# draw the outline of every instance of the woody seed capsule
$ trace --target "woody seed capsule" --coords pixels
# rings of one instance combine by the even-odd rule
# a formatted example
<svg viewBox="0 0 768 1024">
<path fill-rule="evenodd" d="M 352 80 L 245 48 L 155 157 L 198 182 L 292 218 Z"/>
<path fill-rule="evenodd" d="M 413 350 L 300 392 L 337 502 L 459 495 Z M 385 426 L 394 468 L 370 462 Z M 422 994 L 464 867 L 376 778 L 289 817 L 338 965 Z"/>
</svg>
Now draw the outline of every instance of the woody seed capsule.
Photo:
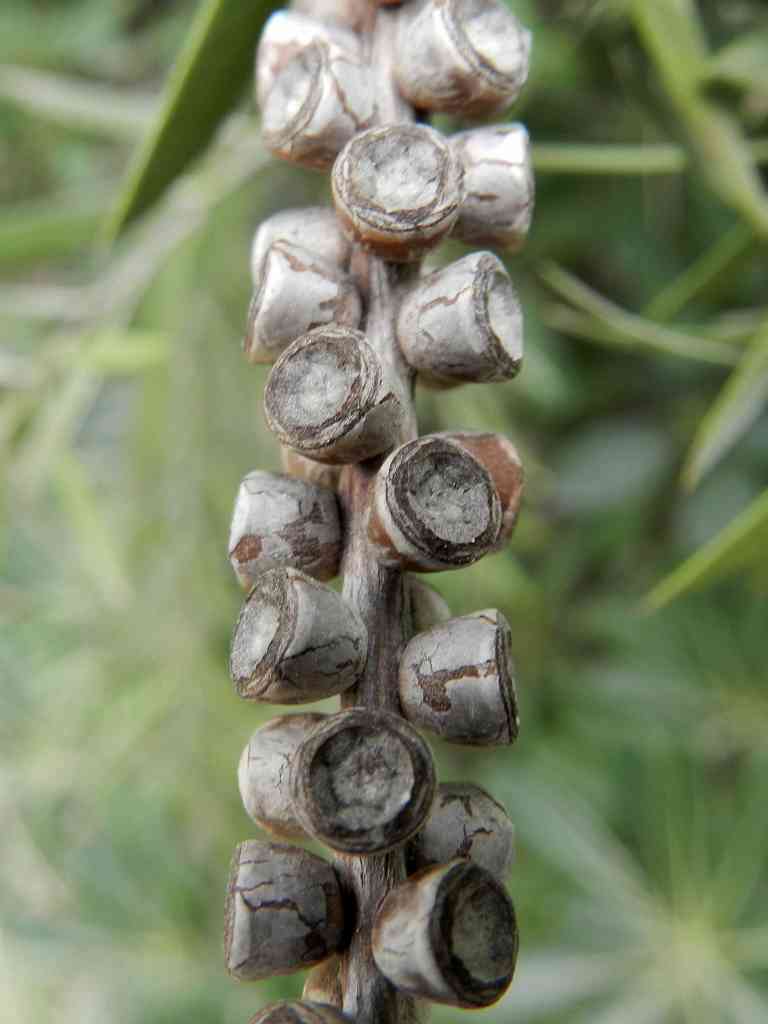
<svg viewBox="0 0 768 1024">
<path fill-rule="evenodd" d="M 329 168 L 346 142 L 371 123 L 374 108 L 367 67 L 341 49 L 328 42 L 314 41 L 300 50 L 278 71 L 263 105 L 262 131 L 265 144 L 274 155 L 305 166 L 321 169 Z"/>
<path fill-rule="evenodd" d="M 473 455 L 488 471 L 499 495 L 502 511 L 502 526 L 498 541 L 494 549 L 499 549 L 507 543 L 513 532 L 518 518 L 522 498 L 524 482 L 524 473 L 520 457 L 515 446 L 510 440 L 499 434 L 479 431 L 452 431 L 436 435 L 458 444 Z"/>
<path fill-rule="evenodd" d="M 332 323 L 342 326 L 357 327 L 361 313 L 360 297 L 349 276 L 324 262 L 302 246 L 286 241 L 275 241 L 263 260 L 260 282 L 249 309 L 244 349 L 250 363 L 271 363 L 298 337 L 317 327 Z"/>
<path fill-rule="evenodd" d="M 293 567 L 321 580 L 331 579 L 337 574 L 342 544 L 342 536 L 336 494 L 323 487 L 262 471 L 253 471 L 244 478 L 237 495 L 230 534 L 229 557 L 237 578 L 244 587 L 251 587 L 259 574 L 269 569 Z"/>
<path fill-rule="evenodd" d="M 402 713 L 417 728 L 431 732 L 450 742 L 475 746 L 511 744 L 518 736 L 519 721 L 514 682 L 514 668 L 510 651 L 511 635 L 507 620 L 497 610 L 485 610 L 469 615 L 452 619 L 414 637 L 405 648 L 400 662 L 399 689 Z"/>
<path fill-rule="evenodd" d="M 520 123 L 475 129 L 451 136 L 450 143 L 465 172 L 466 193 L 453 232 L 454 236 L 474 245 L 487 245 L 516 252 L 524 243 L 531 224 L 535 194 L 535 188 L 528 133 Z"/>
<path fill-rule="evenodd" d="M 401 437 L 404 427 L 404 416 L 401 398 L 386 374 L 379 358 L 362 333 L 351 329 L 328 327 L 315 330 L 298 339 L 286 349 L 271 371 L 265 391 L 265 411 L 268 425 L 281 442 L 297 450 L 300 454 L 323 462 L 342 463 L 357 462 L 392 448 Z"/>
<path fill-rule="evenodd" d="M 319 42 L 342 51 L 358 62 L 361 56 L 359 37 L 355 33 L 339 24 L 330 24 L 310 15 L 291 10 L 278 10 L 269 17 L 260 38 L 256 59 L 256 97 L 259 108 L 263 110 L 278 74 L 294 56 L 313 43 Z"/>
<path fill-rule="evenodd" d="M 416 260 L 441 241 L 454 225 L 464 194 L 462 171 L 449 146 L 439 133 L 423 125 L 407 124 L 392 124 L 362 132 L 353 138 L 340 153 L 333 167 L 332 182 L 334 203 L 343 228 L 348 235 L 385 260 L 399 262 Z"/>
<path fill-rule="evenodd" d="M 407 567 L 425 571 L 459 568 L 477 561 L 497 544 L 502 522 L 499 496 L 488 472 L 470 452 L 447 438 L 427 435 L 404 445 L 390 455 L 377 474 L 368 524 L 369 537 L 376 546 L 380 557 L 386 563 L 400 563 Z"/>
<path fill-rule="evenodd" d="M 523 316 L 517 296 L 503 264 L 492 253 L 477 253 L 469 255 L 422 279 L 404 301 L 399 312 L 397 329 L 400 346 L 409 364 L 424 377 L 440 385 L 467 382 L 501 381 L 513 378 L 520 368 L 523 348 Z"/>
<path fill-rule="evenodd" d="M 320 714 L 292 714 L 278 716 L 255 731 L 243 751 L 238 767 L 238 781 L 241 797 L 246 811 L 253 821 L 272 834 L 284 838 L 303 838 L 306 833 L 298 821 L 291 801 L 289 781 L 291 760 L 312 729 L 323 721 L 324 716 Z"/>
<path fill-rule="evenodd" d="M 233 634 L 230 661 L 230 673 L 240 696 L 245 699 L 281 704 L 307 703 L 338 694 L 356 683 L 365 663 L 367 651 L 367 633 L 355 610 L 330 588 L 293 569 L 270 570 L 259 576 L 242 609 Z"/>
<path fill-rule="evenodd" d="M 338 949 L 343 933 L 343 907 L 338 881 L 332 867 L 320 858 L 299 848 L 250 840 L 239 844 L 234 855 L 228 888 L 225 915 L 225 957 L 228 971 L 240 980 L 255 980 L 296 971 L 322 961 Z"/>
<path fill-rule="evenodd" d="M 312 731 L 291 761 L 291 790 L 297 817 L 308 833 L 327 845 L 343 852 L 364 854 L 379 853 L 405 842 L 421 825 L 429 812 L 435 793 L 434 768 L 429 748 L 414 730 L 396 714 L 362 708 L 353 708 L 329 717 Z"/>
<path fill-rule="evenodd" d="M 377 914 L 372 937 L 373 956 L 379 969 L 394 986 L 417 997 L 459 1007 L 476 1008 L 490 1005 L 499 999 L 511 982 L 517 957 L 518 935 L 514 908 L 502 885 L 484 869 L 465 860 L 454 860 L 446 864 L 422 870 L 388 894 L 384 899 Z"/>
<path fill-rule="evenodd" d="M 464 857 L 488 871 L 499 881 L 503 881 L 508 874 L 514 858 L 514 828 L 504 808 L 486 791 L 473 783 L 448 782 L 439 784 L 436 798 L 429 817 L 422 828 L 409 842 L 406 848 L 406 861 L 409 874 L 426 867 Z"/>
<path fill-rule="evenodd" d="M 267 254 L 274 243 L 283 242 L 293 245 L 299 245 L 325 266 L 338 270 L 344 270 L 349 260 L 350 244 L 341 231 L 337 218 L 333 210 L 327 207 L 304 207 L 277 212 L 260 223 L 254 235 L 251 252 L 251 270 L 254 289 L 260 288 L 264 264 Z"/>
<path fill-rule="evenodd" d="M 351 1024 L 351 1020 L 332 1006 L 306 1001 L 285 1001 L 271 1004 L 263 1009 L 252 1018 L 249 1024 Z"/>
<path fill-rule="evenodd" d="M 491 113 L 507 106 L 516 98 L 527 78 L 531 37 L 501 0 L 428 0 L 417 7 L 415 15 L 402 21 L 395 72 L 400 91 L 418 109 L 474 116 Z"/>
</svg>

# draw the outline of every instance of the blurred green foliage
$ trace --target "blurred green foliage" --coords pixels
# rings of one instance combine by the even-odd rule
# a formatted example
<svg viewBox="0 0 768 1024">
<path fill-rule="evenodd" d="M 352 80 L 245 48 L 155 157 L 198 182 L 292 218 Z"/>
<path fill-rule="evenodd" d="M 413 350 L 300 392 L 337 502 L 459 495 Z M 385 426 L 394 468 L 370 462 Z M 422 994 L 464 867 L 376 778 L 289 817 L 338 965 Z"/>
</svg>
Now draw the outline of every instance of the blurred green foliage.
<svg viewBox="0 0 768 1024">
<path fill-rule="evenodd" d="M 518 110 L 536 142 L 539 206 L 529 247 L 509 263 L 527 312 L 527 364 L 518 382 L 419 395 L 422 429 L 494 428 L 516 439 L 527 467 L 527 502 L 512 548 L 464 572 L 435 578 L 457 614 L 496 604 L 514 624 L 524 729 L 515 749 L 486 756 L 436 745 L 442 778 L 471 777 L 505 800 L 518 827 L 519 857 L 510 882 L 524 933 L 519 973 L 508 997 L 484 1019 L 549 1024 L 756 1024 L 768 1018 L 767 731 L 768 446 L 766 340 L 766 200 L 759 166 L 768 156 L 768 22 L 758 0 L 510 0 L 536 36 L 534 74 Z M 0 1015 L 4 1021 L 237 1024 L 274 997 L 298 993 L 300 977 L 241 987 L 224 976 L 220 946 L 223 889 L 232 845 L 252 833 L 232 780 L 241 745 L 268 713 L 237 702 L 226 676 L 226 647 L 240 599 L 225 558 L 230 506 L 242 474 L 277 462 L 259 410 L 265 374 L 244 364 L 238 346 L 249 292 L 248 247 L 255 224 L 274 209 L 327 199 L 326 178 L 270 163 L 259 146 L 257 121 L 246 99 L 220 128 L 207 152 L 108 253 L 97 242 L 104 220 L 124 198 L 127 168 L 160 111 L 162 84 L 199 10 L 193 0 L 5 0 L 0 9 L 0 450 L 3 503 L 0 582 Z"/>
</svg>

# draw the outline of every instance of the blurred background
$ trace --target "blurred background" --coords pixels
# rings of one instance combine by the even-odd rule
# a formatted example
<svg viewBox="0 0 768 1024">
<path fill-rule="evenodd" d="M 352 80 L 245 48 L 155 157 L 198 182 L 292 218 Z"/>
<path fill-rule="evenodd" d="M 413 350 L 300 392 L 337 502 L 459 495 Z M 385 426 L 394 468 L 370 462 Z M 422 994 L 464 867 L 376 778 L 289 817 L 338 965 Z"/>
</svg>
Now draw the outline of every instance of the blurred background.
<svg viewBox="0 0 768 1024">
<path fill-rule="evenodd" d="M 513 115 L 528 124 L 535 146 L 539 202 L 529 246 L 508 262 L 527 314 L 527 363 L 509 385 L 419 393 L 422 430 L 491 427 L 515 439 L 527 470 L 527 500 L 511 549 L 467 570 L 431 578 L 458 614 L 497 605 L 513 623 L 523 728 L 516 747 L 486 754 L 434 746 L 443 779 L 473 779 L 505 802 L 518 830 L 518 859 L 509 883 L 521 923 L 522 953 L 511 992 L 484 1020 L 570 1024 L 755 1024 L 768 1018 L 767 762 L 768 398 L 768 206 L 759 169 L 768 152 L 768 17 L 761 0 L 509 0 L 536 37 L 532 79 Z M 256 833 L 240 805 L 234 770 L 247 737 L 273 712 L 237 700 L 226 670 L 229 636 L 241 599 L 226 559 L 229 519 L 238 481 L 249 469 L 277 467 L 277 452 L 260 413 L 265 373 L 246 364 L 239 349 L 249 295 L 249 245 L 256 223 L 275 209 L 327 200 L 327 177 L 273 164 L 262 151 L 253 101 L 244 96 L 201 157 L 108 247 L 103 228 L 125 200 L 127 168 L 155 122 L 168 72 L 200 17 L 197 0 L 4 0 L 0 8 L 0 480 L 0 1017 L 9 1023 L 242 1024 L 264 1003 L 301 992 L 301 975 L 247 987 L 227 979 L 221 949 L 223 893 L 233 844 Z M 437 253 L 445 261 L 464 252 L 455 242 Z M 453 1021 L 461 1011 L 435 1010 L 435 1021 Z"/>
</svg>

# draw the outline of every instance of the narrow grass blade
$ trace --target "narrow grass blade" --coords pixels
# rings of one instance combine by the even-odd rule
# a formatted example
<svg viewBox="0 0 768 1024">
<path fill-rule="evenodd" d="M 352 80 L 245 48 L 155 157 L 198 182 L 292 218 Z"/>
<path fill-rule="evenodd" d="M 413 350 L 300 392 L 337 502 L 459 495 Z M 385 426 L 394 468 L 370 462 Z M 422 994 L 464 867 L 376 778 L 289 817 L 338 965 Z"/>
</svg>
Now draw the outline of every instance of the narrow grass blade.
<svg viewBox="0 0 768 1024">
<path fill-rule="evenodd" d="M 717 398 L 705 416 L 694 438 L 683 472 L 684 485 L 690 489 L 695 488 L 706 473 L 710 471 L 749 429 L 764 410 L 768 401 L 768 324 L 758 334 L 753 343 L 725 384 Z"/>
<path fill-rule="evenodd" d="M 726 575 L 743 568 L 760 555 L 764 545 L 768 540 L 768 490 L 766 490 L 724 529 L 657 585 L 646 597 L 646 604 L 650 610 L 658 610 L 688 591 L 712 582 Z"/>
<path fill-rule="evenodd" d="M 106 227 L 107 240 L 112 240 L 120 234 L 128 224 L 153 204 L 207 146 L 220 123 L 241 97 L 251 73 L 255 45 L 262 25 L 270 10 L 270 4 L 264 0 L 244 3 L 239 0 L 203 0 L 184 47 L 170 75 L 160 111 L 131 168 L 120 199 Z"/>
</svg>

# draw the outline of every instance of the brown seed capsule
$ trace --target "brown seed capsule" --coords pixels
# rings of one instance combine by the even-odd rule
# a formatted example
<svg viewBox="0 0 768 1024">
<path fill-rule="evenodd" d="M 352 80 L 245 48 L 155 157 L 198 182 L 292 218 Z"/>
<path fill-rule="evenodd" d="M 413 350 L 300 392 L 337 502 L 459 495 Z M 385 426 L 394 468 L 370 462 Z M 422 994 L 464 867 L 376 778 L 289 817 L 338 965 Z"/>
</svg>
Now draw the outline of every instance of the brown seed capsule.
<svg viewBox="0 0 768 1024">
<path fill-rule="evenodd" d="M 417 7 L 413 17 L 403 19 L 399 41 L 395 73 L 401 92 L 416 108 L 474 116 L 488 114 L 506 107 L 517 97 L 527 78 L 531 36 L 501 0 L 428 0 Z"/>
<path fill-rule="evenodd" d="M 351 1024 L 350 1019 L 331 1006 L 309 1001 L 284 1001 L 269 1005 L 251 1018 L 249 1024 Z"/>
<path fill-rule="evenodd" d="M 452 235 L 474 245 L 484 245 L 514 251 L 524 244 L 531 224 L 535 194 L 535 188 L 528 133 L 520 123 L 483 128 L 459 133 L 451 137 L 450 144 L 465 170 L 466 193 Z"/>
<path fill-rule="evenodd" d="M 435 571 L 466 566 L 476 561 L 494 547 L 498 540 L 502 523 L 500 500 L 490 475 L 472 454 L 451 440 L 429 435 L 401 446 L 383 464 L 377 476 L 369 520 L 369 535 L 384 562 L 397 563 L 424 571 Z"/>
<path fill-rule="evenodd" d="M 350 277 L 345 273 L 330 266 L 299 245 L 284 241 L 273 243 L 264 260 L 260 283 L 249 308 L 244 350 L 250 363 L 272 363 L 290 343 L 313 328 L 332 323 L 342 326 L 357 327 L 361 314 L 360 297 Z"/>
<path fill-rule="evenodd" d="M 368 67 L 331 42 L 315 41 L 299 50 L 277 73 L 262 108 L 262 132 L 265 145 L 274 155 L 305 166 L 320 169 L 330 168 L 338 153 L 353 136 L 369 126 L 375 112 Z"/>
<path fill-rule="evenodd" d="M 295 55 L 316 42 L 333 46 L 343 51 L 351 58 L 359 61 L 361 55 L 360 42 L 357 35 L 339 24 L 331 24 L 316 17 L 290 10 L 278 10 L 269 17 L 261 34 L 256 59 L 256 97 L 259 108 L 263 110 L 278 74 Z"/>
<path fill-rule="evenodd" d="M 378 968 L 394 986 L 415 996 L 450 1005 L 469 1008 L 489 1006 L 500 998 L 511 983 L 518 951 L 518 934 L 514 908 L 502 885 L 484 869 L 465 860 L 455 860 L 447 864 L 422 870 L 387 895 L 380 906 L 374 926 L 372 938 L 373 955 Z"/>
<path fill-rule="evenodd" d="M 348 143 L 338 156 L 332 172 L 333 199 L 343 228 L 352 239 L 359 242 L 385 260 L 400 262 L 416 260 L 441 241 L 454 225 L 464 193 L 461 167 L 443 137 L 433 129 L 418 124 L 392 124 L 360 133 Z"/>
<path fill-rule="evenodd" d="M 421 826 L 429 812 L 435 793 L 434 767 L 428 746 L 411 727 L 398 716 L 388 712 L 356 707 L 329 717 L 311 733 L 291 762 L 291 789 L 297 817 L 308 833 L 332 848 L 349 853 L 369 854 L 382 852 L 403 843 Z"/>
<path fill-rule="evenodd" d="M 408 580 L 408 590 L 413 628 L 414 632 L 419 633 L 451 618 L 451 610 L 446 600 L 435 590 L 424 583 L 418 577 L 410 576 Z"/>
<path fill-rule="evenodd" d="M 510 440 L 499 434 L 479 431 L 454 431 L 437 435 L 459 444 L 473 455 L 489 472 L 500 497 L 502 512 L 502 528 L 496 548 L 501 548 L 507 543 L 514 530 L 518 518 L 522 497 L 524 482 L 523 467 L 517 450 Z"/>
<path fill-rule="evenodd" d="M 503 265 L 496 256 L 486 252 L 471 254 L 423 278 L 402 303 L 397 322 L 398 339 L 405 358 L 422 376 L 440 385 L 467 382 L 503 381 L 513 378 L 520 368 L 523 348 L 523 316 L 515 290 Z"/>
<path fill-rule="evenodd" d="M 357 462 L 390 449 L 400 440 L 404 427 L 403 406 L 375 352 L 360 332 L 346 328 L 329 327 L 317 329 L 298 339 L 286 349 L 271 371 L 265 391 L 265 409 L 268 425 L 281 442 L 318 461 L 340 463 Z"/>
<path fill-rule="evenodd" d="M 237 578 L 244 587 L 251 587 L 260 573 L 273 568 L 293 567 L 321 580 L 328 580 L 337 575 L 342 545 L 342 536 L 337 499 L 334 493 L 326 488 L 272 473 L 253 471 L 244 478 L 239 489 L 235 505 L 229 541 L 229 557 Z"/>
<path fill-rule="evenodd" d="M 486 610 L 451 620 L 414 637 L 405 648 L 400 664 L 399 689 L 403 714 L 416 727 L 433 733 L 450 742 L 478 746 L 511 744 L 517 737 L 519 722 L 514 682 L 514 668 L 510 652 L 511 633 L 506 619 L 497 610 Z"/>
<path fill-rule="evenodd" d="M 239 763 L 238 776 L 239 789 L 246 812 L 260 827 L 281 838 L 300 838 L 306 834 L 296 818 L 291 799 L 289 781 L 291 760 L 311 730 L 322 722 L 325 716 L 318 714 L 279 715 L 255 731 L 244 749 Z"/>
<path fill-rule="evenodd" d="M 348 264 L 350 249 L 350 244 L 342 232 L 334 211 L 328 207 L 304 207 L 279 212 L 262 221 L 255 233 L 251 251 L 251 269 L 254 288 L 260 288 L 263 269 L 267 254 L 274 243 L 279 242 L 301 246 L 326 266 L 341 270 Z"/>
<path fill-rule="evenodd" d="M 307 974 L 301 997 L 308 1001 L 332 1006 L 340 1009 L 343 1004 L 343 994 L 340 975 L 340 965 L 338 956 L 332 956 L 322 963 L 311 969 Z"/>
<path fill-rule="evenodd" d="M 367 0 L 311 0 L 292 0 L 291 10 L 308 15 L 322 22 L 328 22 L 341 25 L 358 32 L 363 27 L 367 8 Z"/>
<path fill-rule="evenodd" d="M 367 633 L 355 610 L 337 592 L 294 569 L 275 569 L 259 575 L 242 609 L 233 634 L 230 661 L 230 673 L 240 696 L 245 699 L 281 704 L 307 703 L 338 694 L 356 683 L 365 664 L 367 649 Z"/>
<path fill-rule="evenodd" d="M 450 782 L 439 784 L 436 798 L 429 817 L 422 828 L 409 842 L 406 848 L 406 861 L 409 874 L 426 867 L 447 862 L 458 857 L 466 858 L 488 871 L 501 882 L 506 878 L 514 859 L 514 828 L 504 808 L 484 789 L 471 783 Z"/>
<path fill-rule="evenodd" d="M 299 970 L 320 962 L 337 950 L 342 937 L 343 925 L 342 900 L 337 879 L 332 867 L 320 858 L 296 847 L 249 840 L 238 845 L 235 852 L 228 886 L 225 916 L 225 955 L 227 970 L 240 980 L 255 980 Z"/>
</svg>

